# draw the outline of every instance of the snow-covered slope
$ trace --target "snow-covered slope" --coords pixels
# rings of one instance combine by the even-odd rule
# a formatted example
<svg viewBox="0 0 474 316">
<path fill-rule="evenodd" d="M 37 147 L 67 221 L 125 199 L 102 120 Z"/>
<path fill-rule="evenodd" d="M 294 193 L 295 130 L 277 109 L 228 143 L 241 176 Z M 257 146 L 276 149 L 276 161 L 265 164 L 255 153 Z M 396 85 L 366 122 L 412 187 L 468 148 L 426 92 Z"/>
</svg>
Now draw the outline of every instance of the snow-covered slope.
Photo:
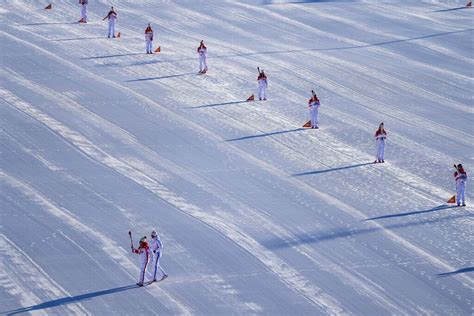
<svg viewBox="0 0 474 316">
<path fill-rule="evenodd" d="M 460 1 L 327 1 L 243 1 L 155 0 L 89 1 L 89 24 L 77 24 L 79 13 L 78 1 L 54 0 L 52 10 L 43 10 L 48 1 L 5 0 L 0 2 L 0 155 L 0 313 L 105 314 L 191 314 L 218 315 L 241 314 L 470 315 L 473 303 L 474 269 L 472 192 L 468 182 L 467 207 L 459 208 L 444 204 L 454 191 L 452 163 L 463 163 L 468 172 L 474 170 L 473 123 L 473 11 Z M 138 258 L 131 254 L 127 230 L 131 229 L 136 240 L 156 228 L 165 245 L 162 263 L 170 278 L 140 289 L 134 285 L 138 277 Z M 309 117 L 306 103 L 313 88 L 322 100 L 319 131 L 299 128 Z M 374 133 L 382 120 L 389 132 L 385 164 L 374 165 Z M 268 102 L 242 102 L 256 91 L 256 66 L 263 68 L 269 77 Z M 117 8 L 119 39 L 107 39 L 104 17 L 112 3 Z M 204 39 L 209 50 L 209 74 L 198 76 L 196 46 Z M 147 56 L 142 33 L 149 21 L 155 29 L 155 47 L 161 46 L 162 53 Z"/>
</svg>

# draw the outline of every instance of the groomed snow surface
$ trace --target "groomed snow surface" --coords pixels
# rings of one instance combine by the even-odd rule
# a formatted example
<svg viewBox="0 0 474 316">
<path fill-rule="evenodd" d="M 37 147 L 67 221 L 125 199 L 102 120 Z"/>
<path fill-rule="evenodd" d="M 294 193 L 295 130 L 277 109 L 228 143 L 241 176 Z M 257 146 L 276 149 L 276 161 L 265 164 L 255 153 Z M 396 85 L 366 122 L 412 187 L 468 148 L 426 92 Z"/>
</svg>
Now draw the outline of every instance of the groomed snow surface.
<svg viewBox="0 0 474 316">
<path fill-rule="evenodd" d="M 472 315 L 474 276 L 472 181 L 467 184 L 467 208 L 445 204 L 454 193 L 453 163 L 462 163 L 470 176 L 474 171 L 473 77 L 474 9 L 465 8 L 465 1 L 348 1 L 168 0 L 90 0 L 88 24 L 78 24 L 80 8 L 77 0 L 54 0 L 52 10 L 44 10 L 48 0 L 1 0 L 0 5 L 0 314 L 39 314 L 148 315 L 152 314 L 243 315 Z M 138 289 L 138 257 L 130 252 L 129 229 L 135 241 L 157 229 L 165 246 L 162 264 L 170 278 Z M 319 131 L 300 128 L 310 118 L 306 103 L 313 88 L 322 102 Z M 385 164 L 375 164 L 374 130 L 383 121 L 388 133 Z M 268 101 L 243 102 L 257 91 L 257 66 L 264 69 L 269 79 Z M 117 9 L 120 38 L 108 39 L 104 18 L 112 4 Z M 202 39 L 208 47 L 209 73 L 199 76 L 196 49 Z M 161 53 L 146 55 L 143 31 L 149 21 L 155 32 L 154 48 L 161 46 Z"/>
</svg>

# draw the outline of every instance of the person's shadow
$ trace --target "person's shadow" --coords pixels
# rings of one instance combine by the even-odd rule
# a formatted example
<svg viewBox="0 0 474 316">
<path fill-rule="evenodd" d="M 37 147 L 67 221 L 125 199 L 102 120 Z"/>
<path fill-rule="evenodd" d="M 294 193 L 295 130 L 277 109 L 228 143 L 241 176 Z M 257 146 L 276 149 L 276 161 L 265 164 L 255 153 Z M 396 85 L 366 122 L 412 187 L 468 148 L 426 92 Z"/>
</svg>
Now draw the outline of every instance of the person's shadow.
<svg viewBox="0 0 474 316">
<path fill-rule="evenodd" d="M 457 208 L 457 206 L 448 205 L 442 204 L 444 205 L 440 205 L 433 208 L 422 210 L 411 211 L 403 213 L 389 214 L 365 219 L 365 220 L 362 221 L 368 221 L 384 219 L 398 217 L 402 217 L 406 216 L 415 215 L 426 213 L 439 211 L 447 209 Z"/>
<path fill-rule="evenodd" d="M 96 297 L 115 293 L 132 289 L 139 287 L 136 285 L 128 285 L 125 286 L 104 290 L 83 294 L 74 296 L 70 296 L 56 299 L 27 307 L 25 307 L 14 310 L 4 312 L 0 312 L 0 314 L 14 315 L 17 314 L 30 312 L 43 309 L 56 307 L 58 306 L 65 305 L 91 299 Z"/>
<path fill-rule="evenodd" d="M 438 277 L 443 277 L 452 276 L 454 275 L 463 273 L 474 272 L 474 267 L 466 267 L 468 268 L 464 268 L 454 271 L 450 272 L 442 273 L 437 274 Z"/>
<path fill-rule="evenodd" d="M 367 163 L 362 163 L 358 164 L 345 166 L 332 168 L 327 169 L 323 170 L 318 170 L 305 172 L 293 174 L 291 175 L 294 177 L 304 176 L 318 174 L 336 171 L 354 168 L 361 167 L 374 164 L 373 162 L 365 162 Z"/>
<path fill-rule="evenodd" d="M 258 138 L 271 136 L 288 133 L 296 132 L 305 130 L 305 128 L 295 128 L 297 129 L 293 129 L 280 131 L 266 133 L 255 135 L 246 136 L 230 139 L 224 141 L 229 142 L 244 140 L 253 139 Z"/>
<path fill-rule="evenodd" d="M 197 75 L 197 74 L 193 72 L 194 73 L 188 73 L 169 75 L 159 77 L 155 77 L 143 78 L 127 80 L 126 82 L 137 82 L 155 80 L 166 79 L 178 77 L 189 76 L 193 75 Z"/>
<path fill-rule="evenodd" d="M 463 7 L 458 7 L 454 8 L 444 9 L 433 11 L 434 12 L 445 12 L 454 11 L 466 9 L 469 9 L 469 7 L 465 6 L 461 6 Z"/>
</svg>

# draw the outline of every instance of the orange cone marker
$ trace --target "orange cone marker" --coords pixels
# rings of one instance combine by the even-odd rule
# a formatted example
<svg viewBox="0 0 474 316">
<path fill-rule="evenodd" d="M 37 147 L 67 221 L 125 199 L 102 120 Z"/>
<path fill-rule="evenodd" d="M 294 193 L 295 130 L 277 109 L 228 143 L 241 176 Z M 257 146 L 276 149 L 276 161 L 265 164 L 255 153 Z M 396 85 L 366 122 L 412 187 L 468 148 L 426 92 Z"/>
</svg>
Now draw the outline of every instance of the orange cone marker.
<svg viewBox="0 0 474 316">
<path fill-rule="evenodd" d="M 246 101 L 248 102 L 249 101 L 254 101 L 255 99 L 254 94 L 253 94 L 249 97 L 248 98 Z"/>
<path fill-rule="evenodd" d="M 52 4 L 49 4 L 43 9 L 48 10 L 52 9 Z"/>
<path fill-rule="evenodd" d="M 447 202 L 448 204 L 452 204 L 456 203 L 456 195 L 453 195 Z"/>
<path fill-rule="evenodd" d="M 156 48 L 154 52 L 161 52 L 161 46 L 158 46 L 160 47 Z"/>
<path fill-rule="evenodd" d="M 119 38 L 121 37 L 121 32 L 118 32 L 116 37 Z"/>
<path fill-rule="evenodd" d="M 467 7 L 472 7 L 472 0 L 468 2 L 466 6 Z"/>
<path fill-rule="evenodd" d="M 310 120 L 306 122 L 302 127 L 309 128 L 311 127 L 311 120 Z"/>
</svg>

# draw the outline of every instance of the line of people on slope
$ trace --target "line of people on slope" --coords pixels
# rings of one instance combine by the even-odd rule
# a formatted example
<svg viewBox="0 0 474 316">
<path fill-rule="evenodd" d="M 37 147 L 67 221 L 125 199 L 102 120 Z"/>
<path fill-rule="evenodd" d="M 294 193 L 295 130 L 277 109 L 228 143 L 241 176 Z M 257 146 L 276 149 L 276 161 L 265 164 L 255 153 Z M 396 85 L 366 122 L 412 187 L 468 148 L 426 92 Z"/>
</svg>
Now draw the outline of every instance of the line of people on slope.
<svg viewBox="0 0 474 316">
<path fill-rule="evenodd" d="M 160 258 L 162 257 L 163 249 L 163 243 L 154 229 L 151 234 L 151 238 L 150 247 L 148 244 L 146 235 L 140 239 L 139 248 L 134 248 L 132 244 L 132 252 L 139 255 L 140 263 L 140 269 L 138 286 L 143 286 L 145 283 L 145 275 L 148 274 L 149 278 L 148 282 L 150 283 L 166 279 L 168 276 L 160 265 Z M 454 166 L 456 170 L 454 173 L 454 177 L 456 185 L 456 200 L 457 206 L 466 206 L 465 201 L 465 189 L 467 178 L 467 173 L 461 164 L 455 165 Z M 375 134 L 377 150 L 377 160 L 373 163 L 384 163 L 384 151 L 387 134 L 384 128 L 384 123 L 382 122 L 377 130 Z M 310 104 L 320 103 L 314 91 L 312 91 L 312 97 L 309 101 Z"/>
<path fill-rule="evenodd" d="M 163 244 L 156 231 L 154 229 L 151 233 L 151 239 L 150 246 L 148 243 L 146 235 L 140 239 L 138 248 L 134 248 L 132 244 L 132 253 L 139 254 L 140 266 L 139 280 L 137 284 L 139 286 L 143 286 L 145 283 L 145 275 L 148 275 L 149 280 L 147 281 L 150 283 L 166 279 L 168 276 L 163 269 L 160 264 L 160 259 L 163 253 Z"/>
</svg>

